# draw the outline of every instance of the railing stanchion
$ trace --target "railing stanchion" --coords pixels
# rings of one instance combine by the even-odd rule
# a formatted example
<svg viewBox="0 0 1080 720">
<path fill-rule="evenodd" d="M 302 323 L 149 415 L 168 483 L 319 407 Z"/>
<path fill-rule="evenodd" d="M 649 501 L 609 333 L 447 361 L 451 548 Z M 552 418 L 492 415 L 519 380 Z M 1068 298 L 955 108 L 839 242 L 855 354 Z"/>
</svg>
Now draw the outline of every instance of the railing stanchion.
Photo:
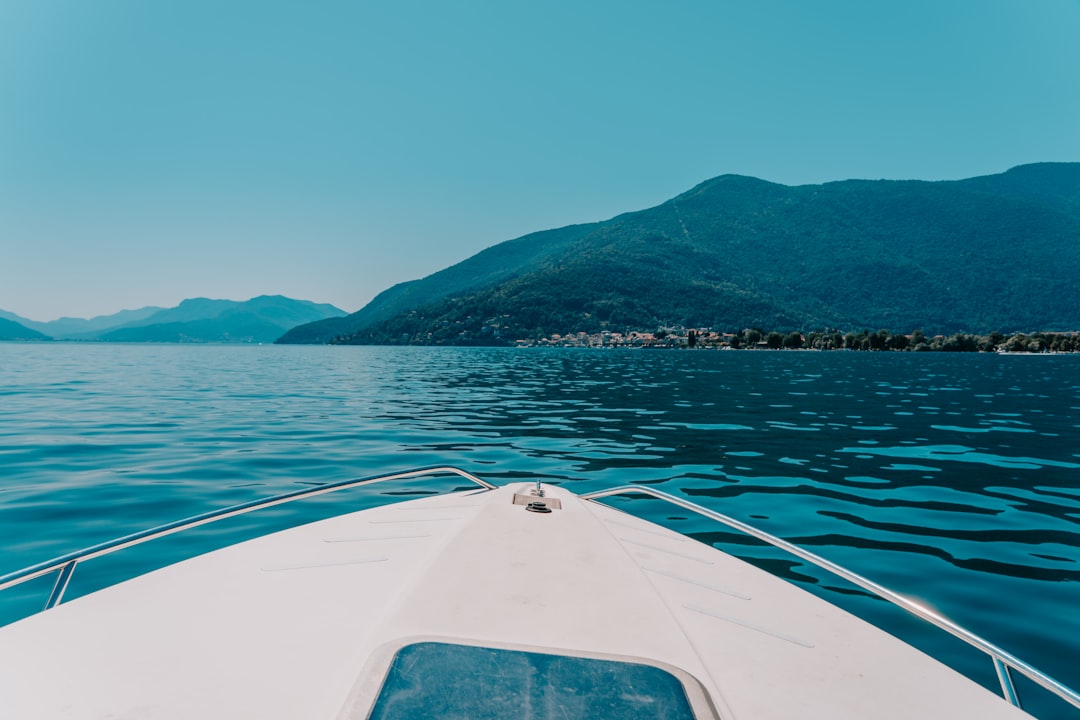
<svg viewBox="0 0 1080 720">
<path fill-rule="evenodd" d="M 59 604 L 68 586 L 78 561 L 72 559 L 61 568 L 49 597 L 44 605 L 43 610 L 47 610 Z"/>
<path fill-rule="evenodd" d="M 1004 698 L 1010 702 L 1014 706 L 1021 707 L 1021 703 L 1013 683 L 1009 666 L 999 657 L 995 655 L 993 660 Z"/>
<path fill-rule="evenodd" d="M 77 563 L 102 556 L 155 539 L 264 508 L 351 488 L 393 480 L 402 480 L 426 476 L 454 474 L 492 491 L 496 486 L 466 471 L 450 466 L 433 466 L 377 476 L 341 481 L 293 491 L 208 512 L 138 532 L 64 555 L 17 571 L 0 576 L 0 592 L 42 576 L 59 571 L 59 575 L 44 608 L 48 610 L 61 602 Z"/>
</svg>

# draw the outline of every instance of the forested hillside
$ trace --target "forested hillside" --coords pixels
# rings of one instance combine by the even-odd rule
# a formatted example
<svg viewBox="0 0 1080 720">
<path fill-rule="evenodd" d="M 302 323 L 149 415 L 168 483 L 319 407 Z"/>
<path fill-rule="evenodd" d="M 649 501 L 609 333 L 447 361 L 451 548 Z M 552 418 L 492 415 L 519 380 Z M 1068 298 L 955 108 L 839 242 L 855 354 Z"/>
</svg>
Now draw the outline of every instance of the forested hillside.
<svg viewBox="0 0 1080 720">
<path fill-rule="evenodd" d="M 499 245 L 450 269 L 457 283 L 447 283 L 441 273 L 408 285 L 409 297 L 402 290 L 380 303 L 378 314 L 365 309 L 340 321 L 336 335 L 315 340 L 354 343 L 496 344 L 551 334 L 680 326 L 735 330 L 752 327 L 779 330 L 884 328 L 932 333 L 1077 329 L 1080 323 L 1080 163 L 1026 165 L 999 175 L 948 182 L 854 180 L 792 188 L 738 175 L 714 178 L 659 206 L 600 223 L 563 230 L 559 242 L 544 245 L 542 233 Z M 505 256 L 496 272 L 488 261 L 508 246 L 533 250 Z"/>
<path fill-rule="evenodd" d="M 325 343 L 394 317 L 404 310 L 436 302 L 450 295 L 470 292 L 478 288 L 493 286 L 521 272 L 523 268 L 533 267 L 564 250 L 569 244 L 584 237 L 598 225 L 591 224 L 571 226 L 535 233 L 488 248 L 465 261 L 445 269 L 424 279 L 398 284 L 381 293 L 362 309 L 346 317 L 332 318 L 293 328 L 277 342 L 284 343 Z"/>
</svg>

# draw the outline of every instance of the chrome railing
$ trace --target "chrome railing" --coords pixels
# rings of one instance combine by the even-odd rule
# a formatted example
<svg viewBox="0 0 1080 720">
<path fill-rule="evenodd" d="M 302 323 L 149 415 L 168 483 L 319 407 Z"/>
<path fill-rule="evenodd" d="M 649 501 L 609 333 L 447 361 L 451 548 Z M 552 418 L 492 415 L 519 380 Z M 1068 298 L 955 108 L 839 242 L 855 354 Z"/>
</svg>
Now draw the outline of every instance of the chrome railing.
<svg viewBox="0 0 1080 720">
<path fill-rule="evenodd" d="M 746 523 L 661 491 L 643 486 L 622 486 L 583 494 L 580 498 L 590 501 L 617 495 L 641 494 L 662 500 L 720 523 L 774 546 L 838 576 L 940 628 L 986 654 L 992 659 L 1005 699 L 1019 708 L 1020 702 L 1010 672 L 1015 670 L 1079 710 L 1080 694 L 1013 655 L 930 609 L 827 559 Z M 49 609 L 60 603 L 78 563 L 192 528 L 281 504 L 356 487 L 390 481 L 451 474 L 459 476 L 490 491 L 498 487 L 464 470 L 449 466 L 433 466 L 389 474 L 330 483 L 231 506 L 162 525 L 99 544 L 1 576 L 0 592 L 51 573 L 58 575 L 44 608 Z"/>
<path fill-rule="evenodd" d="M 1079 710 L 1080 694 L 1015 656 L 936 612 L 848 569 L 791 543 L 748 524 L 665 492 L 642 486 L 622 486 L 610 489 L 585 493 L 579 497 L 592 501 L 611 496 L 633 494 L 644 494 L 670 503 L 730 527 L 783 550 L 846 580 L 940 628 L 986 654 L 992 659 L 1004 698 L 1017 707 L 1021 706 L 1010 671 L 1015 670 Z"/>
<path fill-rule="evenodd" d="M 356 487 L 389 481 L 448 474 L 457 475 L 490 490 L 498 487 L 463 470 L 447 466 L 434 466 L 384 475 L 342 481 L 293 491 L 208 512 L 141 531 L 80 550 L 4 575 L 0 577 L 0 591 L 58 571 L 57 578 L 43 609 L 47 610 L 60 603 L 78 563 L 189 529 L 273 506 Z"/>
</svg>

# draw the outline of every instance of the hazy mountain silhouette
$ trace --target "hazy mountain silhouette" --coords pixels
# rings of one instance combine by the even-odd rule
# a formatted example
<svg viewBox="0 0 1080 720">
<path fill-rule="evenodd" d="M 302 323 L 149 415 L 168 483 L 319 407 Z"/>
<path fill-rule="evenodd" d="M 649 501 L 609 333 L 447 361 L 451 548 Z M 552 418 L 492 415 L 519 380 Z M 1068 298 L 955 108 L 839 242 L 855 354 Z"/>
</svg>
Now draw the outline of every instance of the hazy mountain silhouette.
<svg viewBox="0 0 1080 720">
<path fill-rule="evenodd" d="M 19 340 L 49 340 L 51 338 L 44 334 L 8 318 L 4 317 L 0 317 L 0 341 Z"/>
<path fill-rule="evenodd" d="M 119 342 L 272 342 L 291 327 L 333 317 L 344 316 L 345 312 L 331 305 L 277 296 L 260 296 L 247 301 L 218 300 L 202 298 L 184 300 L 177 307 L 164 309 L 155 307 L 123 311 L 113 315 L 86 320 L 67 318 L 45 323 L 17 320 L 18 316 L 0 311 L 0 317 L 8 318 L 58 339 Z"/>
</svg>

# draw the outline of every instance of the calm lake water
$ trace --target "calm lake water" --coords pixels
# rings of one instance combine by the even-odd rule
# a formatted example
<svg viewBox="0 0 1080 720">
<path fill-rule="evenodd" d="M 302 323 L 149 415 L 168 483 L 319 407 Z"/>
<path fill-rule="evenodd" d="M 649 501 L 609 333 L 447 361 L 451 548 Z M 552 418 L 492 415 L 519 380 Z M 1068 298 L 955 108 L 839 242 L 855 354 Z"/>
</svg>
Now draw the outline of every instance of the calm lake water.
<svg viewBox="0 0 1080 720">
<path fill-rule="evenodd" d="M 1080 357 L 870 353 L 200 346 L 0 343 L 0 574 L 135 530 L 299 487 L 427 465 L 454 464 L 499 484 L 539 476 L 581 492 L 630 483 L 648 484 L 759 526 L 929 605 L 1075 688 L 1080 679 Z M 909 640 L 994 688 L 991 661 L 813 568 L 653 500 L 612 500 L 612 504 L 693 535 L 777 572 Z M 275 527 L 305 522 L 338 510 L 458 485 L 451 482 L 354 491 L 282 507 L 156 543 L 81 566 L 69 597 L 123 576 Z M 48 588 L 21 588 L 0 599 L 7 619 L 43 601 Z M 1058 716 L 1057 708 L 1028 693 L 1042 716 Z"/>
</svg>

